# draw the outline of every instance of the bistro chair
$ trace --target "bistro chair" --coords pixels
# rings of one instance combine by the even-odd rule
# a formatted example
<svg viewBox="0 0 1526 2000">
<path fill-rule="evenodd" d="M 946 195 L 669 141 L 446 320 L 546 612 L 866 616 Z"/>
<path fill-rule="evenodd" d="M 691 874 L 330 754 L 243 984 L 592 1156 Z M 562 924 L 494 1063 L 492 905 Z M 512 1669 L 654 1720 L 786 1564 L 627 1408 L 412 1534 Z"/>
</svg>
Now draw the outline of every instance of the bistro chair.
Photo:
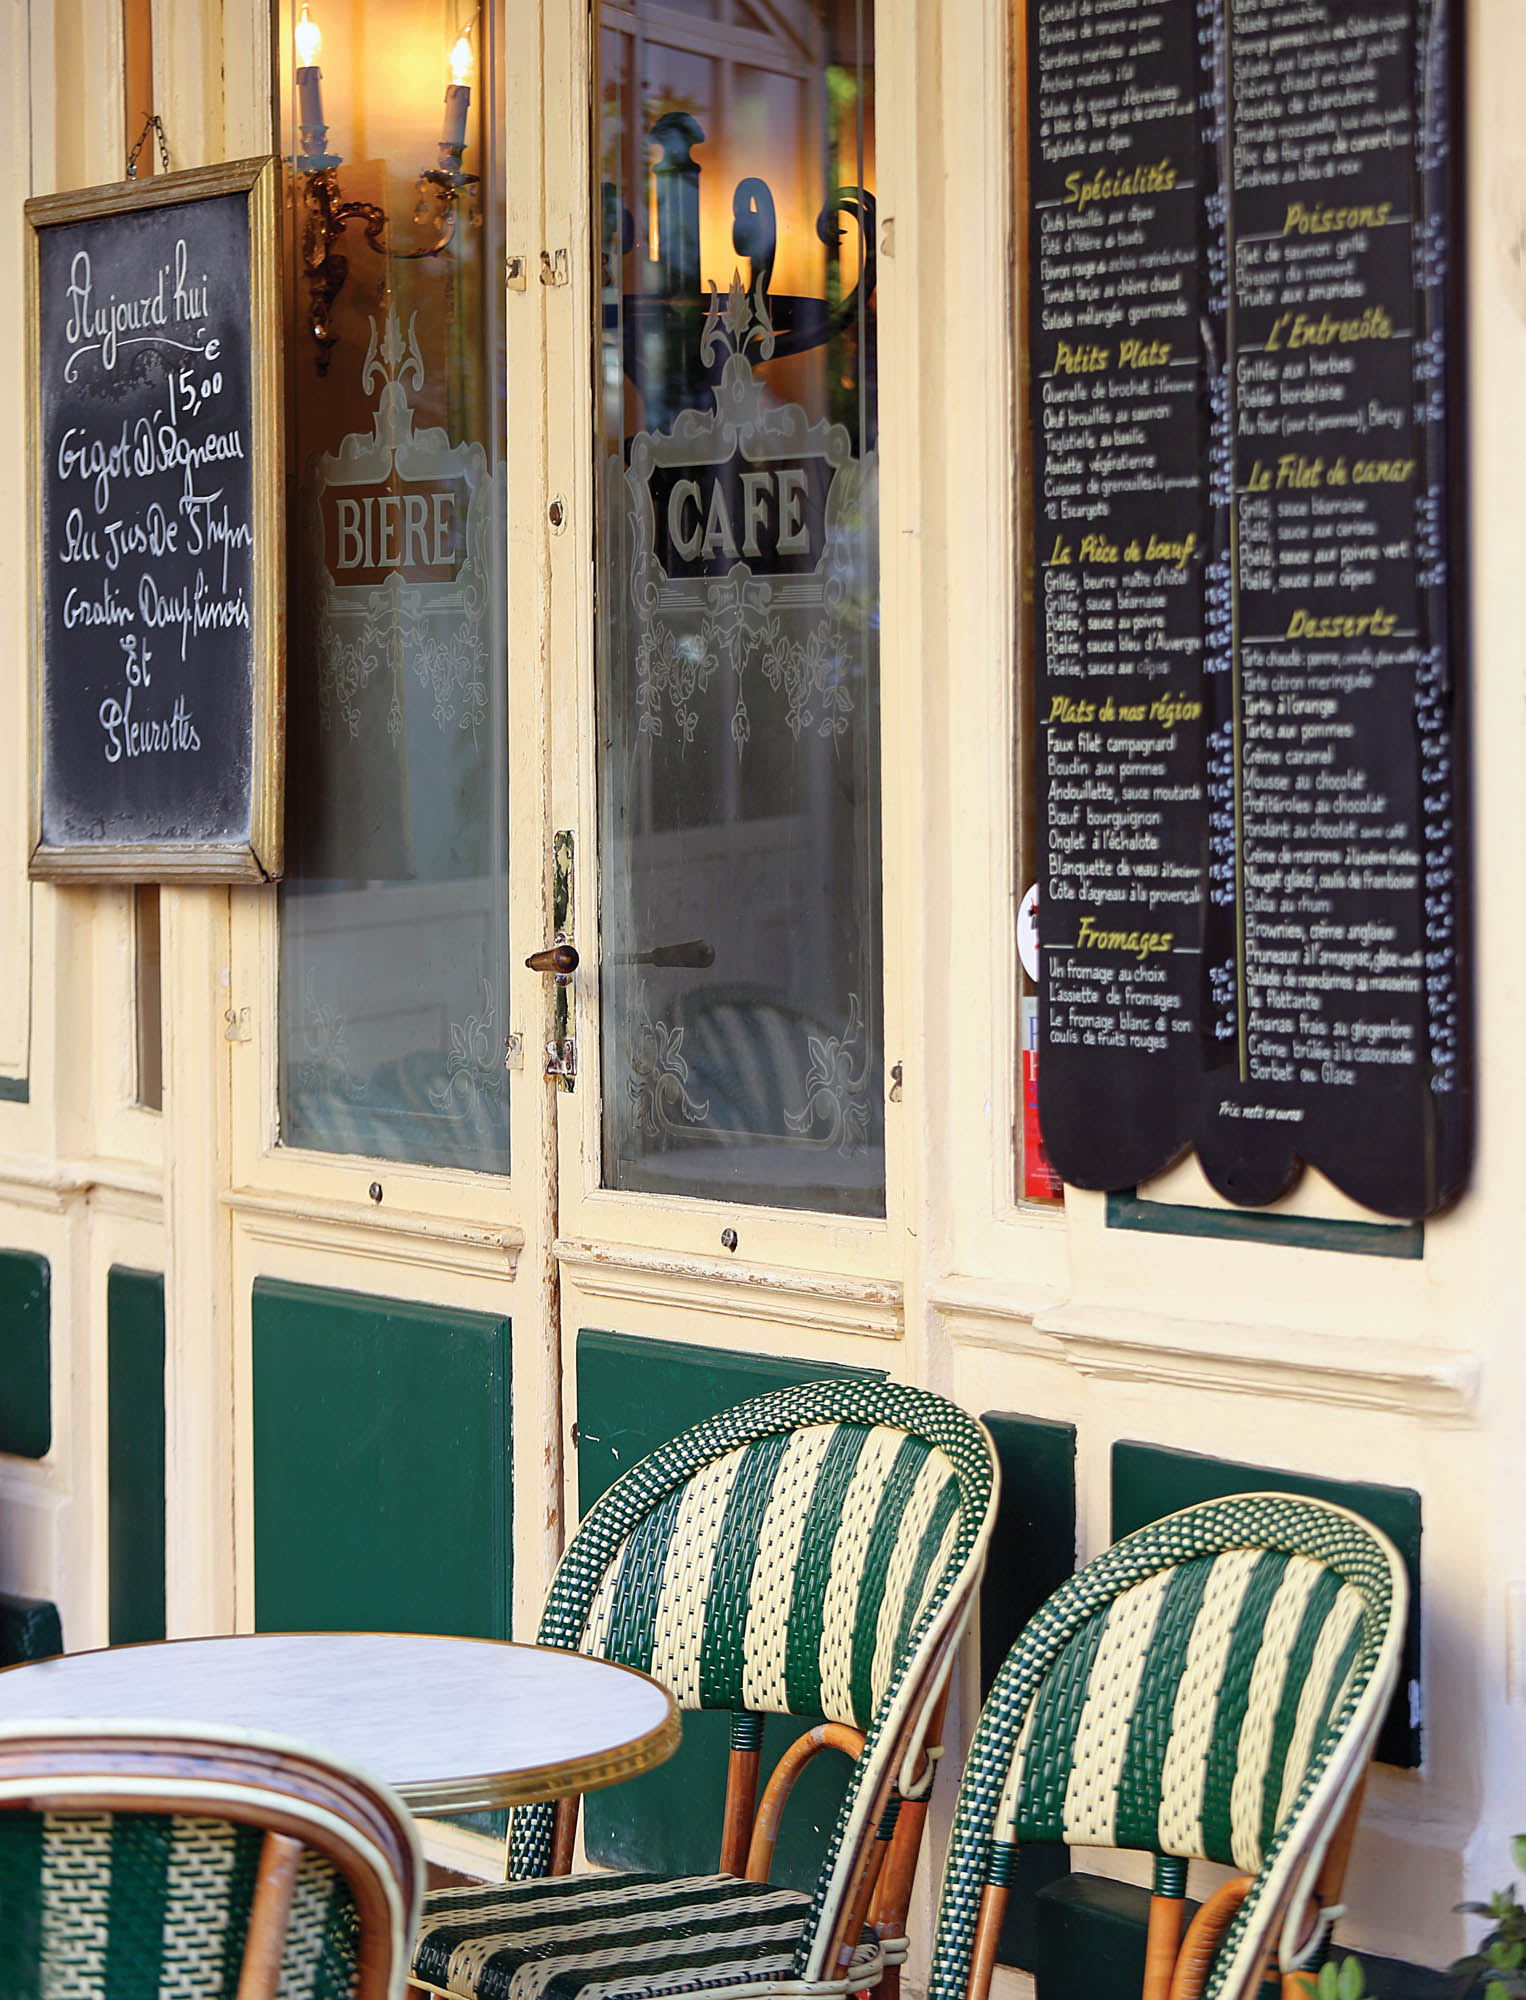
<svg viewBox="0 0 1526 2000">
<path fill-rule="evenodd" d="M 425 1990 L 483 2000 L 630 2000 L 675 1993 L 833 1995 L 866 1987 L 905 1957 L 905 1918 L 953 1658 L 973 1605 L 994 1512 L 997 1468 L 988 1433 L 962 1410 L 927 1392 L 873 1381 L 820 1382 L 761 1396 L 689 1430 L 630 1469 L 589 1512 L 563 1557 L 541 1620 L 540 1642 L 636 1665 L 667 1685 L 682 1707 L 731 1709 L 732 1739 L 719 1872 L 684 1879 L 637 1872 L 569 1875 L 578 1802 L 520 1808 L 511 1823 L 509 1883 L 444 1890 L 428 1897 L 412 1978 Z M 855 1764 L 813 1895 L 768 1885 L 767 1874 L 784 1799 L 810 1753 L 827 1746 L 848 1752 Z M 825 1716 L 782 1760 L 755 1810 L 765 1714 Z"/>
<path fill-rule="evenodd" d="M 961 1783 L 941 1899 L 928 2000 L 986 2000 L 1016 1853 L 1026 1842 L 1143 1850 L 1155 1856 L 1143 2000 L 1247 2000 L 1259 1990 L 1277 1925 L 1285 1995 L 1313 1990 L 1300 1966 L 1315 1965 L 1325 1950 L 1370 1754 L 1398 1673 L 1408 1594 L 1406 1572 L 1390 1541 L 1364 1519 L 1333 1504 L 1263 1492 L 1218 1500 L 1172 1514 L 1130 1535 L 1078 1571 L 1036 1614 L 999 1670 L 977 1725 Z M 1182 1939 L 1187 1863 L 1194 1858 L 1229 1865 L 1241 1872 L 1205 1902 Z"/>
<path fill-rule="evenodd" d="M 294 1743 L 149 1723 L 140 1727 L 62 1722 L 0 1728 L 0 2000 L 399 2000 L 406 1989 L 408 1950 L 418 1915 L 422 1871 L 414 1825 L 401 1803 L 380 1783 Z"/>
</svg>

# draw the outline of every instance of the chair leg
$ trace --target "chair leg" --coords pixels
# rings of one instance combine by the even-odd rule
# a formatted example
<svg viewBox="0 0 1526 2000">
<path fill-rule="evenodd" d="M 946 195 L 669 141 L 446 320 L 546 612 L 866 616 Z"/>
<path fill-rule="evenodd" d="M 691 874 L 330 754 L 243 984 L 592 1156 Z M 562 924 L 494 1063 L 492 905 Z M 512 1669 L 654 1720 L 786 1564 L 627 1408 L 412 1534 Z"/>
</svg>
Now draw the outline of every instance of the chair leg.
<svg viewBox="0 0 1526 2000">
<path fill-rule="evenodd" d="M 236 2000 L 275 2000 L 280 1978 L 297 1875 L 303 1852 L 301 1840 L 269 1830 L 263 1840 Z"/>
<path fill-rule="evenodd" d="M 1185 1860 L 1178 1856 L 1158 1855 L 1155 1860 L 1153 1889 L 1150 1903 L 1142 2000 L 1167 2000 L 1181 1944 L 1184 1920 L 1187 1867 Z"/>
<path fill-rule="evenodd" d="M 551 1857 L 549 1871 L 552 1877 L 571 1874 L 575 1846 L 580 1802 L 580 1795 L 575 1794 L 556 1801 L 553 1825 Z"/>
<path fill-rule="evenodd" d="M 906 1936 L 907 1919 L 924 1826 L 930 1799 L 950 1690 L 946 1683 L 929 1716 L 922 1763 L 912 1782 L 912 1795 L 901 1800 L 890 1845 L 870 1908 L 869 1920 L 880 1938 Z"/>
<path fill-rule="evenodd" d="M 741 1877 L 746 1869 L 756 1821 L 762 1742 L 762 1717 L 742 1710 L 733 1714 L 720 1859 L 721 1873 Z"/>
<path fill-rule="evenodd" d="M 974 1941 L 966 2000 L 987 2000 L 999 1945 L 1000 1935 L 1010 1893 L 1009 1886 L 989 1883 L 983 1888 Z"/>
</svg>

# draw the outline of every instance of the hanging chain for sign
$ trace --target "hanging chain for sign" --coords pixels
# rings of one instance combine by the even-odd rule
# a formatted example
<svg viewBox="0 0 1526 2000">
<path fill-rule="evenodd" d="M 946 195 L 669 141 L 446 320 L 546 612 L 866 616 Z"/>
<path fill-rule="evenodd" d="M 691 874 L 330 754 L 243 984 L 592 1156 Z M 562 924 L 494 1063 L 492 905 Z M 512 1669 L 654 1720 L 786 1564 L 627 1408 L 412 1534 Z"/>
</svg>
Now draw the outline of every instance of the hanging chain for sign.
<svg viewBox="0 0 1526 2000">
<path fill-rule="evenodd" d="M 136 181 L 138 161 L 151 132 L 157 136 L 161 170 L 166 173 L 171 171 L 170 158 L 165 131 L 160 116 L 154 112 L 146 116 L 144 124 L 127 158 L 125 178 L 130 181 Z"/>
</svg>

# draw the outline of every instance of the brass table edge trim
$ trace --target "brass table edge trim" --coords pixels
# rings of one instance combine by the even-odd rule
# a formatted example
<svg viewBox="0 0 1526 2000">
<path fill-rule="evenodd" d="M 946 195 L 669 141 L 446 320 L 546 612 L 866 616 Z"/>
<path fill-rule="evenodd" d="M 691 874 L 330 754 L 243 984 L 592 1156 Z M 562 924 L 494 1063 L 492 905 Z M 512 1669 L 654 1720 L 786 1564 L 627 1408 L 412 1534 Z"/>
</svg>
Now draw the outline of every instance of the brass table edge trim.
<svg viewBox="0 0 1526 2000">
<path fill-rule="evenodd" d="M 428 1780 L 394 1784 L 392 1788 L 414 1814 L 459 1814 L 547 1802 L 565 1796 L 606 1788 L 655 1768 L 673 1755 L 681 1738 L 680 1715 L 670 1695 L 669 1713 L 655 1730 L 613 1750 L 575 1758 L 530 1772 L 487 1774 L 445 1782 Z"/>
</svg>

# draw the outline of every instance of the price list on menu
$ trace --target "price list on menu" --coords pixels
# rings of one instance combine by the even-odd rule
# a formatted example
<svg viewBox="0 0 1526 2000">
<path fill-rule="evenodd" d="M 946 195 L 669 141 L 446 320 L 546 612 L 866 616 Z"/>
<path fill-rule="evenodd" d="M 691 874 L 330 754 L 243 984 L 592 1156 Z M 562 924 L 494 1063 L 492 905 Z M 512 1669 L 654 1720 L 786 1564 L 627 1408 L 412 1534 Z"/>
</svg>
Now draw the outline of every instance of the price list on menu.
<svg viewBox="0 0 1526 2000">
<path fill-rule="evenodd" d="M 1077 1186 L 1130 1188 L 1194 1146 L 1212 1183 L 1232 1200 L 1267 1202 L 1310 1163 L 1377 1212 L 1419 1217 L 1455 1195 L 1466 1175 L 1470 1139 L 1460 437 L 1455 51 L 1431 0 L 1200 0 L 1193 11 L 1158 0 L 1029 0 L 1029 342 L 1041 860 L 1040 1121 L 1049 1158 Z"/>
<path fill-rule="evenodd" d="M 274 167 L 256 163 L 30 203 L 35 403 L 36 796 L 34 873 L 259 879 L 278 861 L 271 774 L 279 730 L 279 661 L 273 612 L 280 580 L 273 372 L 262 361 L 276 338 L 274 288 L 256 298 L 254 271 L 271 268 Z"/>
</svg>

